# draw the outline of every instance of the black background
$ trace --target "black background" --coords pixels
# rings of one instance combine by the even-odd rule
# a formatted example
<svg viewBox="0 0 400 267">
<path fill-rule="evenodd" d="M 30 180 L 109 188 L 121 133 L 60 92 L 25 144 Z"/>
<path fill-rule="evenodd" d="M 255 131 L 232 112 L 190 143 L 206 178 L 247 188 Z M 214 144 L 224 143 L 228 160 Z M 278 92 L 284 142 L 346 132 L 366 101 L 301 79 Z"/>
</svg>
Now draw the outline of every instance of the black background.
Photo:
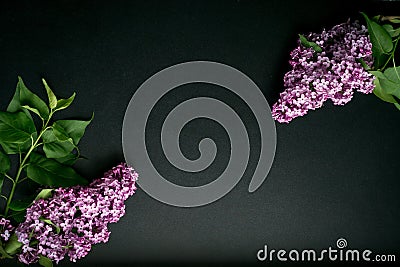
<svg viewBox="0 0 400 267">
<path fill-rule="evenodd" d="M 157 168 L 173 182 L 188 185 L 204 184 L 218 177 L 229 159 L 229 144 L 225 130 L 208 119 L 187 124 L 181 136 L 182 151 L 190 158 L 197 158 L 197 142 L 204 136 L 212 136 L 218 146 L 219 154 L 213 166 L 199 174 L 189 175 L 173 168 L 160 153 L 158 136 L 162 121 L 170 109 L 185 99 L 200 95 L 220 97 L 244 113 L 245 123 L 250 130 L 252 148 L 251 161 L 241 182 L 225 198 L 206 206 L 189 209 L 172 207 L 156 201 L 139 189 L 127 202 L 127 213 L 118 223 L 110 226 L 112 233 L 109 243 L 95 246 L 90 254 L 74 266 L 92 266 L 120 264 L 142 265 L 187 263 L 242 264 L 257 264 L 256 252 L 266 244 L 273 249 L 333 248 L 337 239 L 344 236 L 352 248 L 371 249 L 376 253 L 399 254 L 400 187 L 398 145 L 400 134 L 399 111 L 371 95 L 355 94 L 353 101 L 341 108 L 328 103 L 322 108 L 286 125 L 277 124 L 277 151 L 273 166 L 266 181 L 254 194 L 248 194 L 247 189 L 257 161 L 257 125 L 247 108 L 231 95 L 217 87 L 203 84 L 193 84 L 178 88 L 165 97 L 153 111 L 146 135 L 154 137 L 148 144 Z M 288 70 L 289 51 L 296 46 L 297 33 L 321 30 L 345 21 L 349 17 L 360 18 L 358 12 L 400 14 L 400 6 L 392 2 L 352 1 L 101 1 L 65 0 L 61 1 L 1 1 L 0 6 L 0 108 L 4 110 L 14 91 L 17 75 L 21 75 L 29 88 L 44 98 L 46 94 L 39 80 L 44 76 L 58 96 L 69 97 L 75 90 L 78 96 L 71 108 L 60 114 L 60 118 L 89 118 L 94 110 L 95 118 L 81 142 L 81 151 L 90 160 L 77 163 L 77 168 L 85 177 L 95 178 L 114 165 L 124 160 L 121 143 L 121 131 L 124 112 L 133 93 L 147 78 L 166 67 L 183 62 L 195 60 L 217 61 L 234 67 L 248 75 L 260 87 L 271 107 L 282 89 L 284 72 Z M 71 266 L 65 260 L 59 266 Z"/>
</svg>

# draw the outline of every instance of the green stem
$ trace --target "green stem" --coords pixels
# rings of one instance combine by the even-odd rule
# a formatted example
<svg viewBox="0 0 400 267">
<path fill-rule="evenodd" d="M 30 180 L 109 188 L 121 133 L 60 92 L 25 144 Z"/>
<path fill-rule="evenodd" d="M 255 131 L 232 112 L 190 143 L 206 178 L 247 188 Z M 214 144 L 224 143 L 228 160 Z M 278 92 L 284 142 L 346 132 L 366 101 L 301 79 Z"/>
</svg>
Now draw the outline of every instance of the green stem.
<svg viewBox="0 0 400 267">
<path fill-rule="evenodd" d="M 394 70 L 399 81 L 400 81 L 400 77 L 396 67 L 396 65 L 394 57 L 393 58 L 393 64 Z"/>
<path fill-rule="evenodd" d="M 18 181 L 18 183 L 22 183 L 24 181 L 28 179 L 28 177 L 26 177 L 22 178 L 22 179 Z"/>
<path fill-rule="evenodd" d="M 7 201 L 5 209 L 4 216 L 7 216 L 9 211 L 9 207 L 14 195 L 18 181 L 22 172 L 26 165 L 25 164 L 28 159 L 30 155 L 38 145 L 38 143 L 40 139 L 44 132 L 48 129 L 47 126 L 54 112 L 50 112 L 48 120 L 47 120 L 39 134 L 37 138 L 28 151 L 19 166 L 15 180 L 13 180 L 13 186 L 12 186 L 10 194 Z"/>
<path fill-rule="evenodd" d="M 398 43 L 400 39 L 400 37 L 396 39 L 394 47 L 391 54 L 390 55 L 390 56 L 384 65 L 381 69 L 383 71 L 386 67 L 388 63 L 389 63 L 391 59 L 394 59 L 394 55 L 396 51 Z"/>
<path fill-rule="evenodd" d="M 384 65 L 380 70 L 382 71 L 385 70 L 386 67 L 388 63 L 389 63 L 393 56 L 393 55 L 392 53 Z"/>
<path fill-rule="evenodd" d="M 6 173 L 4 174 L 5 176 L 6 177 L 12 181 L 13 182 L 14 182 L 13 178 Z"/>
</svg>

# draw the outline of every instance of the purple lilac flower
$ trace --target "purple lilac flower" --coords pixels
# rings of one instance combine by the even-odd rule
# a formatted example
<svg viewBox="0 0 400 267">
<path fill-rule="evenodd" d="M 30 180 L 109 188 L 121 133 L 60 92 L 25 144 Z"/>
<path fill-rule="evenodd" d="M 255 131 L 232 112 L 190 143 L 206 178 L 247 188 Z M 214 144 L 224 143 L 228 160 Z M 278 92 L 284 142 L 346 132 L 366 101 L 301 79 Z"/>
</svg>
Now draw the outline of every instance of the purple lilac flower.
<svg viewBox="0 0 400 267">
<path fill-rule="evenodd" d="M 334 105 L 344 105 L 352 99 L 355 90 L 362 93 L 367 94 L 371 93 L 374 87 L 373 80 L 373 76 L 366 71 L 358 61 L 358 59 L 363 59 L 367 65 L 371 66 L 373 62 L 372 51 L 372 45 L 369 39 L 367 27 L 356 22 L 352 23 L 348 22 L 335 26 L 329 31 L 323 30 L 321 34 L 311 33 L 307 36 L 307 40 L 314 42 L 322 48 L 322 52 L 317 53 L 311 48 L 307 48 L 299 43 L 299 46 L 290 53 L 291 59 L 289 62 L 293 69 L 284 75 L 284 83 L 285 91 L 281 93 L 278 102 L 273 105 L 272 114 L 273 118 L 279 122 L 284 123 L 288 123 L 296 117 L 305 115 L 310 110 L 314 110 L 321 107 L 326 100 L 330 99 Z"/>
<path fill-rule="evenodd" d="M 15 228 L 12 226 L 10 220 L 8 220 L 4 218 L 0 218 L 0 241 L 3 243 L 8 241 L 11 235 Z"/>
<path fill-rule="evenodd" d="M 78 186 L 55 189 L 52 198 L 37 200 L 27 211 L 25 222 L 21 223 L 15 231 L 19 241 L 23 243 L 22 250 L 18 257 L 22 263 L 30 264 L 38 261 L 40 255 L 47 257 L 57 263 L 67 255 L 73 262 L 87 255 L 93 245 L 102 242 L 107 242 L 110 234 L 107 227 L 109 223 L 116 223 L 125 213 L 125 206 L 124 201 L 136 191 L 135 183 L 139 175 L 130 167 L 125 164 L 120 164 L 104 174 L 104 177 L 93 181 L 89 186 Z"/>
</svg>

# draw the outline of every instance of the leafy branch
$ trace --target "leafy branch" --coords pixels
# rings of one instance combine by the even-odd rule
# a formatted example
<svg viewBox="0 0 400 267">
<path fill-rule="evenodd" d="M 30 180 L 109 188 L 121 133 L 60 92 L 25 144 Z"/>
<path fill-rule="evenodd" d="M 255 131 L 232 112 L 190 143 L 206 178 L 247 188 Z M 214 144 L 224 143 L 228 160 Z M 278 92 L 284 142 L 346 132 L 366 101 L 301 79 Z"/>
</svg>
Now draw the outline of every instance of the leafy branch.
<svg viewBox="0 0 400 267">
<path fill-rule="evenodd" d="M 26 210 L 34 200 L 50 197 L 53 189 L 49 188 L 42 189 L 36 196 L 30 196 L 26 199 L 15 199 L 17 186 L 28 179 L 34 182 L 40 187 L 67 187 L 80 184 L 87 184 L 87 180 L 80 176 L 72 167 L 80 155 L 78 144 L 93 117 L 87 121 L 81 120 L 53 120 L 54 114 L 69 107 L 75 99 L 75 92 L 71 97 L 64 99 L 58 99 L 45 80 L 41 79 L 47 92 L 48 104 L 26 87 L 23 80 L 19 77 L 15 93 L 6 111 L 0 111 L 0 200 L 6 201 L 2 216 L 18 221 L 22 221 Z M 0 244 L 0 258 L 9 258 L 16 254 L 22 244 L 18 242 L 15 236 L 11 236 L 10 240 L 5 244 Z M 17 170 L 15 175 L 10 174 L 11 164 L 10 155 L 17 155 L 19 159 Z M 6 177 L 11 184 L 11 188 L 7 195 L 2 188 Z M 32 117 L 33 114 L 39 118 L 38 128 Z M 43 256 L 42 263 L 49 264 L 48 259 Z"/>
<path fill-rule="evenodd" d="M 393 103 L 400 111 L 400 67 L 396 67 L 395 56 L 400 38 L 400 17 L 394 16 L 376 16 L 371 19 L 364 13 L 361 13 L 364 17 L 367 23 L 370 38 L 372 45 L 372 52 L 374 60 L 374 65 L 371 69 L 367 66 L 363 65 L 369 72 L 375 76 L 374 83 L 375 87 L 373 92 L 377 97 L 386 102 Z M 391 63 L 392 66 L 388 67 Z"/>
</svg>

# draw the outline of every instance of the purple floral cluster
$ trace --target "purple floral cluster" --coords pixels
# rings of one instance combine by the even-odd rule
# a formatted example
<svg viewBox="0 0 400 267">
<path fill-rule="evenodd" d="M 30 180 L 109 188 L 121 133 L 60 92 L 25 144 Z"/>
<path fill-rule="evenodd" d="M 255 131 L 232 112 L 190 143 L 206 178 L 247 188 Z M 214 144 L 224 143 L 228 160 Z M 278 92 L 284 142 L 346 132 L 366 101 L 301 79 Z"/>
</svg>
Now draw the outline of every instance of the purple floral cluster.
<svg viewBox="0 0 400 267">
<path fill-rule="evenodd" d="M 15 228 L 12 226 L 10 220 L 8 220 L 4 218 L 0 218 L 0 241 L 4 243 L 4 242 L 8 241 Z"/>
<path fill-rule="evenodd" d="M 67 255 L 73 262 L 87 255 L 93 245 L 102 242 L 107 242 L 110 234 L 107 227 L 109 223 L 116 223 L 125 213 L 125 206 L 124 201 L 136 191 L 135 183 L 139 175 L 130 167 L 125 164 L 120 164 L 106 173 L 103 178 L 95 180 L 88 186 L 77 186 L 66 188 L 59 188 L 55 190 L 51 198 L 37 200 L 32 206 L 28 208 L 25 222 L 21 223 L 15 231 L 19 241 L 23 244 L 21 252 L 18 256 L 20 262 L 30 264 L 38 261 L 41 254 L 57 263 Z"/>
<path fill-rule="evenodd" d="M 329 99 L 336 105 L 344 105 L 352 99 L 355 90 L 362 93 L 367 94 L 371 93 L 374 87 L 373 80 L 373 75 L 369 74 L 362 66 L 358 60 L 363 59 L 366 64 L 371 66 L 373 62 L 372 51 L 372 45 L 369 39 L 367 27 L 356 22 L 352 23 L 348 22 L 334 26 L 331 30 L 320 33 L 321 34 L 311 33 L 306 37 L 308 41 L 314 42 L 322 48 L 322 52 L 318 53 L 312 48 L 307 48 L 299 43 L 299 46 L 291 52 L 291 60 L 289 62 L 293 69 L 286 73 L 284 77 L 284 83 L 285 91 L 280 94 L 280 99 L 273 106 L 272 114 L 274 119 L 282 123 L 288 123 L 294 118 L 305 115 L 310 110 L 314 110 L 321 107 L 325 101 Z"/>
</svg>

